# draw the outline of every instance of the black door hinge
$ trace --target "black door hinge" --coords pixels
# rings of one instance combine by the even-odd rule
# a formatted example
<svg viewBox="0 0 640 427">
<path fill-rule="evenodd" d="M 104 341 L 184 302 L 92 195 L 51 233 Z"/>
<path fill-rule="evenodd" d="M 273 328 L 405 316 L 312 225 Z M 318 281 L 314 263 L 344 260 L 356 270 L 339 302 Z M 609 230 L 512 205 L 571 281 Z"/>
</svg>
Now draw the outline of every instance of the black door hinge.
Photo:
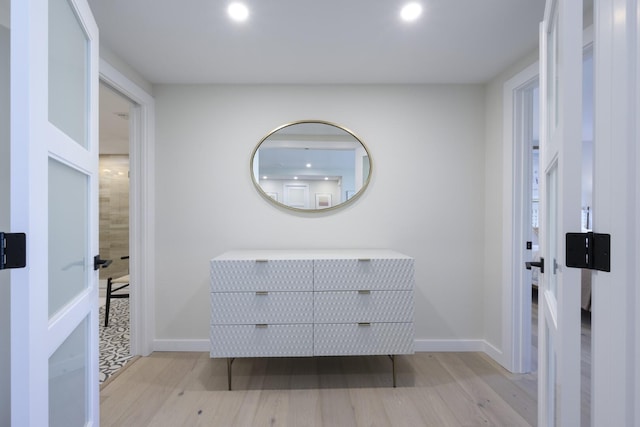
<svg viewBox="0 0 640 427">
<path fill-rule="evenodd" d="M 26 265 L 26 233 L 8 233 L 0 232 L 0 270 L 5 269 L 24 268 Z"/>
<path fill-rule="evenodd" d="M 566 266 L 570 267 L 588 269 L 610 272 L 610 264 L 611 260 L 610 253 L 610 234 L 589 233 L 566 233 Z"/>
</svg>

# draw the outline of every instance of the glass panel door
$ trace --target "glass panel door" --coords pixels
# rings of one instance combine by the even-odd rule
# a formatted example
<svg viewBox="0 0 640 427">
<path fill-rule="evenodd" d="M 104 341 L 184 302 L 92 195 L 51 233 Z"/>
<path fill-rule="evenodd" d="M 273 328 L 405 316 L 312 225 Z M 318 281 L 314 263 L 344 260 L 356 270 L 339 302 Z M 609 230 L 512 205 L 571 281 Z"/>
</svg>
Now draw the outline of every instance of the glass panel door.
<svg viewBox="0 0 640 427">
<path fill-rule="evenodd" d="M 10 206 L 12 227 L 27 235 L 27 268 L 11 271 L 11 425 L 26 427 L 99 425 L 98 352 L 98 275 L 92 262 L 98 247 L 98 30 L 86 0 L 11 0 L 11 185 Z"/>
<path fill-rule="evenodd" d="M 89 355 L 87 351 L 89 340 L 89 318 L 85 318 L 68 337 L 49 359 L 49 427 L 63 427 L 84 426 L 88 418 L 88 383 Z"/>
<path fill-rule="evenodd" d="M 544 266 L 539 294 L 539 332 L 538 419 L 541 426 L 559 426 L 580 425 L 580 270 L 564 266 L 565 233 L 580 231 L 582 120 L 582 3 L 570 0 L 547 0 L 540 36 L 541 87 L 540 198 L 540 248 Z"/>
<path fill-rule="evenodd" d="M 97 103 L 97 64 L 90 63 L 89 56 L 97 54 L 97 45 L 91 43 L 84 22 L 92 16 L 83 16 L 82 10 L 69 0 L 48 0 L 48 114 L 50 139 L 48 167 L 48 291 L 50 332 L 55 338 L 54 350 L 49 360 L 49 425 L 80 426 L 90 422 L 98 408 L 90 406 L 95 402 L 95 372 L 90 376 L 91 368 L 97 365 L 97 311 L 97 274 L 94 270 L 93 255 L 97 253 L 97 142 L 90 130 L 97 125 L 93 109 Z"/>
<path fill-rule="evenodd" d="M 49 163 L 49 280 L 49 317 L 51 317 L 88 287 L 88 269 L 89 263 L 87 259 L 89 230 L 88 229 L 88 179 L 85 174 L 50 158 Z"/>
<path fill-rule="evenodd" d="M 87 147 L 89 138 L 88 129 L 88 96 L 89 88 L 88 63 L 89 47 L 88 38 L 73 9 L 68 0 L 49 0 L 49 17 L 48 92 L 49 105 L 48 110 L 49 121 L 83 147 Z"/>
</svg>

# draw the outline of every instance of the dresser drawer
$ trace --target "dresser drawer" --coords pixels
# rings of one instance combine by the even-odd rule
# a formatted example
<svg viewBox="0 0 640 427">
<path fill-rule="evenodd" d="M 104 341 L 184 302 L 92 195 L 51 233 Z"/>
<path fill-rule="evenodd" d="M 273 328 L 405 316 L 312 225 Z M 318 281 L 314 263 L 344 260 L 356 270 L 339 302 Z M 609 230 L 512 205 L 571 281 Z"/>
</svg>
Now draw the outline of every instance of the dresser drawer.
<svg viewBox="0 0 640 427">
<path fill-rule="evenodd" d="M 407 321 L 407 323 L 372 323 L 363 325 L 355 323 L 349 324 L 314 324 L 314 355 L 366 355 L 383 354 L 387 355 L 404 354 L 413 354 L 414 324 Z"/>
<path fill-rule="evenodd" d="M 275 292 L 259 291 L 257 292 L 220 292 L 211 294 L 211 324 L 246 324 L 269 323 L 313 323 L 313 292 Z"/>
<path fill-rule="evenodd" d="M 313 324 L 283 325 L 270 325 L 213 325 L 210 332 L 211 344 L 211 357 L 280 357 L 313 356 Z"/>
<path fill-rule="evenodd" d="M 393 259 L 323 259 L 314 261 L 314 268 L 315 276 L 314 287 L 315 291 L 338 290 L 411 290 L 414 286 L 414 265 L 412 257 Z"/>
<path fill-rule="evenodd" d="M 313 260 L 219 260 L 213 259 L 211 263 L 211 288 L 212 292 L 226 291 L 313 291 Z"/>
<path fill-rule="evenodd" d="M 326 292 L 316 292 L 314 302 L 314 323 L 320 323 L 397 322 L 413 322 L 413 291 L 328 291 Z"/>
</svg>

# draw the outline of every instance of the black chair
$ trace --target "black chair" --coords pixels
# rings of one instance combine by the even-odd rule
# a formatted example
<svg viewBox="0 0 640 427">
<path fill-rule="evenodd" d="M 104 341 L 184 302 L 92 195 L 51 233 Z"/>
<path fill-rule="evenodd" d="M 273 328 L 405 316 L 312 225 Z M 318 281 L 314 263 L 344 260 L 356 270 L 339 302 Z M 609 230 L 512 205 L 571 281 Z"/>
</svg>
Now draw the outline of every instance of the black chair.
<svg viewBox="0 0 640 427">
<path fill-rule="evenodd" d="M 130 283 L 130 277 L 128 273 L 127 275 L 116 278 L 109 277 L 107 280 L 106 299 L 105 315 L 105 319 L 104 326 L 107 327 L 108 325 L 109 314 L 111 299 L 114 298 L 129 298 L 129 294 L 128 289 L 121 291 L 124 289 L 129 287 Z M 120 259 L 129 259 L 129 256 L 124 256 Z"/>
</svg>

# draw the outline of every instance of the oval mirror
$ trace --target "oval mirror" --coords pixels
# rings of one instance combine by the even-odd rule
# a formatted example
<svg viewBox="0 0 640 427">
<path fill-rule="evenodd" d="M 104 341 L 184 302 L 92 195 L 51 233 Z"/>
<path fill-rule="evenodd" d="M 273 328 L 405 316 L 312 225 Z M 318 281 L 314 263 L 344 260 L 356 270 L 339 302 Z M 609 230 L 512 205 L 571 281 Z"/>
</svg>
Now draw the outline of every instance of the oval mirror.
<svg viewBox="0 0 640 427">
<path fill-rule="evenodd" d="M 293 210 L 309 212 L 333 209 L 351 202 L 361 195 L 369 183 L 372 169 L 371 157 L 364 143 L 349 130 L 333 123 L 316 120 L 294 122 L 281 126 L 264 137 L 254 149 L 250 163 L 252 179 L 256 187 L 263 196 L 273 203 Z"/>
</svg>

